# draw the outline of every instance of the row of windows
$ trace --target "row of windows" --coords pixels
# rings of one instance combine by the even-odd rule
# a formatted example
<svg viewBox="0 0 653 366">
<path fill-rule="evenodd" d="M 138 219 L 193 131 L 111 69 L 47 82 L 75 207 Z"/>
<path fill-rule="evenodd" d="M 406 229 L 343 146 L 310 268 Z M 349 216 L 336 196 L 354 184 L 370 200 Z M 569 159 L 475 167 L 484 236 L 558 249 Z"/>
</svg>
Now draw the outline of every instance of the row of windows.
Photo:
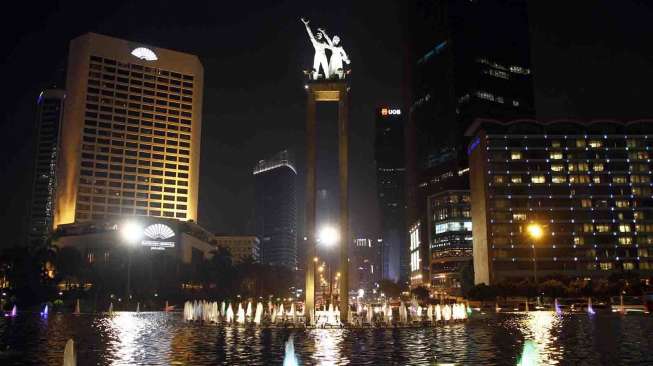
<svg viewBox="0 0 653 366">
<path fill-rule="evenodd" d="M 491 160 L 499 161 L 508 159 L 513 161 L 526 159 L 533 160 L 549 159 L 551 160 L 574 159 L 583 159 L 592 158 L 591 156 L 585 153 L 581 154 L 567 153 L 560 151 L 551 151 L 547 153 L 538 152 L 538 151 L 529 150 L 528 154 L 524 151 L 511 151 L 508 156 L 506 153 L 495 152 L 490 155 Z M 615 159 L 624 158 L 636 160 L 648 160 L 650 156 L 648 151 L 630 151 L 626 154 L 613 153 L 605 157 L 608 158 Z M 595 154 L 596 159 L 604 159 L 599 154 Z"/>
<path fill-rule="evenodd" d="M 101 72 L 106 77 L 115 77 L 119 78 L 130 77 L 133 79 L 139 79 L 155 81 L 159 83 L 182 86 L 193 89 L 193 81 L 187 81 L 177 80 L 182 77 L 173 78 L 162 76 L 154 76 L 156 75 L 135 71 L 131 71 L 126 69 L 109 66 L 103 66 L 97 63 L 91 62 L 89 67 L 91 71 L 89 73 L 98 78 Z"/>
<path fill-rule="evenodd" d="M 192 137 L 189 135 L 176 133 L 174 132 L 142 127 L 139 129 L 135 127 L 127 130 L 129 132 L 133 132 L 138 133 L 142 135 L 149 135 L 158 136 L 176 139 L 180 139 L 189 141 Z M 113 129 L 102 129 L 87 127 L 85 127 L 83 132 L 89 135 L 114 136 L 114 134 L 116 138 L 125 138 L 125 134 L 118 132 L 114 132 L 117 130 L 122 132 L 125 128 Z M 138 140 L 137 135 L 127 134 L 127 139 L 134 140 Z"/>
<path fill-rule="evenodd" d="M 146 113 L 145 117 L 141 116 L 132 116 L 126 117 L 123 115 L 113 115 L 101 113 L 97 113 L 92 111 L 86 111 L 85 115 L 87 118 L 98 119 L 108 121 L 112 121 L 137 125 L 151 126 L 154 124 L 162 124 L 159 122 L 153 122 L 153 120 L 160 121 L 166 121 L 169 123 L 166 128 L 172 128 L 169 126 L 175 126 L 172 124 L 179 124 L 188 126 L 192 126 L 192 121 L 189 119 L 170 116 L 165 116 L 158 114 L 152 114 Z M 155 111 L 165 111 L 165 109 L 156 107 Z M 88 96 L 87 99 L 93 99 L 95 96 Z M 154 117 L 150 119 L 149 115 L 153 115 Z M 150 120 L 144 120 L 141 118 L 148 118 Z M 131 118 L 133 117 L 140 117 L 138 118 Z M 173 128 L 176 130 L 179 128 Z"/>
<path fill-rule="evenodd" d="M 85 212 L 78 211 L 75 216 L 77 221 L 94 220 L 102 220 L 108 218 L 113 218 L 118 219 L 125 215 L 151 216 L 158 217 L 174 217 L 184 219 L 188 216 L 186 212 L 178 212 L 155 210 L 149 210 L 149 215 L 147 209 L 122 208 L 120 212 L 112 211 L 108 211 L 106 215 L 103 211 L 99 211 Z"/>
<path fill-rule="evenodd" d="M 188 80 L 192 81 L 195 78 L 191 75 L 183 74 L 177 72 L 144 66 L 137 64 L 125 63 L 117 61 L 112 59 L 91 55 L 89 59 L 93 62 L 102 63 L 109 65 L 132 69 L 142 71 L 148 73 L 159 75 L 168 76 L 179 79 Z"/>
<path fill-rule="evenodd" d="M 109 97 L 101 97 L 97 95 L 87 94 L 87 102 L 101 103 L 102 107 L 110 106 L 114 106 L 122 108 L 128 108 L 140 110 L 156 111 L 162 113 L 167 113 L 178 114 L 178 112 L 174 110 L 169 111 L 165 108 L 161 108 L 158 106 L 163 106 L 181 110 L 192 110 L 192 105 L 181 103 L 146 97 L 141 98 L 140 102 L 125 101 Z"/>
<path fill-rule="evenodd" d="M 127 113 L 125 108 L 130 107 L 130 116 L 138 116 L 138 112 L 142 110 L 167 114 L 178 116 L 184 112 L 173 109 L 169 109 L 151 106 L 146 104 L 119 102 L 114 109 L 111 105 L 104 104 L 100 105 L 92 103 L 87 103 L 86 106 L 87 110 L 91 110 L 100 111 L 106 113 L 123 114 L 123 115 Z M 183 104 L 168 102 L 161 100 L 157 100 L 155 104 L 165 106 L 170 105 L 172 108 L 172 104 L 180 105 L 182 107 L 173 107 L 187 110 L 191 110 L 190 106 L 186 104 Z M 166 116 L 158 116 L 150 119 L 159 119 Z M 95 99 L 95 96 L 88 96 L 87 99 Z M 144 114 L 151 115 L 151 113 L 143 112 Z"/>
<path fill-rule="evenodd" d="M 107 138 L 85 135 L 83 137 L 83 143 L 94 143 L 114 146 L 118 148 L 126 147 L 136 148 L 138 144 L 128 141 L 122 141 L 125 139 L 124 134 L 114 132 L 110 135 L 111 139 Z M 127 134 L 127 140 L 138 141 L 146 143 L 152 143 L 164 145 L 189 147 L 190 144 L 182 141 L 178 143 L 178 142 L 174 140 L 152 137 Z M 136 151 L 127 149 L 124 153 L 128 156 L 137 156 Z M 183 149 L 179 149 L 178 154 L 189 156 L 190 154 L 189 150 Z M 163 155 L 159 154 L 151 154 L 152 157 L 156 159 L 164 159 Z M 149 153 L 145 153 L 146 155 L 150 155 Z"/>
<path fill-rule="evenodd" d="M 653 146 L 653 141 L 649 140 L 647 136 L 629 136 L 629 137 L 609 135 L 575 136 L 571 136 L 544 138 L 540 135 L 518 137 L 512 136 L 502 136 L 503 138 L 493 135 L 489 137 L 488 145 L 491 149 L 508 147 L 541 148 L 564 149 L 582 149 L 589 148 L 593 149 L 606 148 L 644 148 Z"/>
<path fill-rule="evenodd" d="M 96 87 L 88 86 L 87 91 L 89 94 L 93 94 L 100 95 L 103 97 L 114 97 L 119 99 L 135 101 L 143 101 L 147 99 L 153 99 L 146 96 L 169 99 L 178 101 L 180 100 L 186 102 L 192 103 L 192 97 L 188 96 L 181 96 L 174 94 L 170 94 L 163 92 L 155 92 L 147 89 L 143 90 L 143 96 L 134 94 L 128 94 L 117 91 L 103 89 L 99 89 L 99 85 L 95 85 L 95 82 L 91 83 L 94 80 L 89 80 L 89 84 L 97 86 Z M 126 92 L 128 90 L 125 88 L 118 88 L 118 89 Z"/>
<path fill-rule="evenodd" d="M 564 183 L 581 184 L 585 183 L 604 184 L 608 183 L 623 184 L 629 184 L 628 179 L 624 176 L 611 176 L 576 174 L 539 174 L 535 173 L 526 178 L 520 175 L 505 176 L 503 175 L 495 175 L 491 178 L 494 185 L 514 184 L 524 184 L 528 183 L 539 184 L 543 184 L 548 182 L 558 184 Z M 651 180 L 650 176 L 638 175 L 630 177 L 630 183 L 637 184 L 650 184 Z"/>
<path fill-rule="evenodd" d="M 145 159 L 150 159 L 153 157 L 148 153 L 143 153 L 143 156 L 139 160 L 121 156 L 123 150 L 114 148 L 110 149 L 102 146 L 98 146 L 83 144 L 83 149 L 82 158 L 85 159 L 95 160 L 94 155 L 98 161 L 109 161 L 113 164 L 117 164 L 136 165 L 140 168 L 151 166 L 157 168 L 171 167 L 175 164 L 164 163 L 158 154 L 154 157 L 159 160 L 150 161 Z M 188 157 L 177 157 L 173 155 L 165 155 L 165 161 L 177 161 L 188 164 L 190 160 Z M 99 153 L 109 154 L 110 151 L 113 155 L 112 156 L 99 154 L 93 155 L 94 149 Z M 131 167 L 125 167 L 126 171 L 131 172 L 136 171 Z M 159 151 L 154 145 L 155 150 Z M 146 148 L 142 148 L 145 150 L 150 150 Z M 129 155 L 133 155 L 131 152 Z M 183 170 L 189 170 L 184 168 Z"/>
<path fill-rule="evenodd" d="M 104 75 L 101 77 L 99 73 L 90 72 L 88 84 L 95 86 L 101 86 L 106 89 L 114 90 L 129 91 L 130 93 L 152 95 L 156 91 L 163 91 L 169 94 L 171 99 L 173 95 L 181 98 L 182 94 L 191 97 L 193 94 L 192 90 L 184 89 L 177 87 L 147 82 L 143 82 L 136 80 L 131 80 L 119 77 L 117 79 L 112 76 Z M 131 85 L 139 85 L 136 87 Z"/>
<path fill-rule="evenodd" d="M 124 199 L 123 200 L 110 198 L 107 200 L 102 197 L 93 197 L 92 200 L 80 200 L 77 206 L 80 211 L 90 211 L 91 207 L 90 202 L 93 202 L 93 211 L 106 211 L 102 208 L 104 204 L 115 205 L 123 207 L 131 206 L 156 208 L 175 209 L 184 211 L 188 209 L 186 204 L 178 204 L 162 202 L 154 201 L 144 201 Z M 115 207 L 111 207 L 111 210 L 115 210 Z M 102 205 L 95 205 L 99 203 Z M 86 196 L 85 196 L 87 198 L 91 198 Z"/>
<path fill-rule="evenodd" d="M 105 171 L 94 171 L 87 169 L 82 169 L 81 174 L 82 178 L 87 177 L 106 178 L 136 182 L 136 181 L 141 182 L 148 183 L 151 181 L 162 179 L 160 178 L 154 178 L 146 177 L 138 175 L 123 175 L 119 173 L 109 173 Z M 165 184 L 184 186 L 188 186 L 188 181 L 184 180 L 164 179 Z"/>
</svg>

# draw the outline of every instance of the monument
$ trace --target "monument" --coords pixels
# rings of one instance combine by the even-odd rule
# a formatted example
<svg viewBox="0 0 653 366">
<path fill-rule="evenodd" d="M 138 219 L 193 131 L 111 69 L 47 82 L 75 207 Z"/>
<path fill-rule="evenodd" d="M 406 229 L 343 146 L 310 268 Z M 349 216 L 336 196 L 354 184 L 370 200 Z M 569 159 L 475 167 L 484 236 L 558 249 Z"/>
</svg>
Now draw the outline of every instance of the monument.
<svg viewBox="0 0 653 366">
<path fill-rule="evenodd" d="M 340 275 L 339 307 L 342 322 L 347 324 L 349 292 L 348 259 L 348 245 L 350 241 L 348 187 L 349 189 L 348 162 L 348 100 L 349 88 L 346 78 L 349 72 L 344 65 L 349 65 L 350 61 L 344 49 L 340 44 L 340 37 L 334 35 L 331 39 L 323 28 L 317 28 L 317 34 L 314 34 L 309 25 L 309 21 L 301 18 L 315 51 L 312 70 L 305 72 L 308 78 L 305 87 L 307 94 L 306 136 L 307 148 L 306 183 L 306 210 L 307 254 L 305 298 L 306 319 L 310 326 L 315 324 L 315 288 L 316 242 L 316 102 L 338 102 L 339 174 L 339 199 L 340 213 L 339 217 L 340 239 Z"/>
</svg>

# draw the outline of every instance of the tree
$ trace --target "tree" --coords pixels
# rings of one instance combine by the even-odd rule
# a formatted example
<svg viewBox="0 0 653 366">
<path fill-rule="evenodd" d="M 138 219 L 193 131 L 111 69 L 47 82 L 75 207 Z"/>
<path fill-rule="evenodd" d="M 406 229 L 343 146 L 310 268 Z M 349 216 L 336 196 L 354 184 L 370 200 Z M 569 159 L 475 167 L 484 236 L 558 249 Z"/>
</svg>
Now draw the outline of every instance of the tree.
<svg viewBox="0 0 653 366">
<path fill-rule="evenodd" d="M 384 279 L 379 282 L 379 289 L 386 297 L 391 298 L 397 298 L 401 296 L 402 288 L 400 284 L 388 279 Z"/>
<path fill-rule="evenodd" d="M 422 286 L 418 286 L 411 290 L 411 294 L 415 296 L 418 300 L 422 302 L 426 302 L 428 300 L 429 296 L 429 291 L 426 287 Z"/>
<path fill-rule="evenodd" d="M 567 292 L 567 288 L 564 283 L 558 280 L 554 279 L 549 279 L 539 284 L 540 291 L 544 293 L 547 297 L 556 298 L 561 297 Z"/>
<path fill-rule="evenodd" d="M 496 298 L 497 294 L 496 288 L 487 285 L 483 283 L 473 286 L 467 294 L 467 297 L 473 300 L 488 301 Z"/>
</svg>

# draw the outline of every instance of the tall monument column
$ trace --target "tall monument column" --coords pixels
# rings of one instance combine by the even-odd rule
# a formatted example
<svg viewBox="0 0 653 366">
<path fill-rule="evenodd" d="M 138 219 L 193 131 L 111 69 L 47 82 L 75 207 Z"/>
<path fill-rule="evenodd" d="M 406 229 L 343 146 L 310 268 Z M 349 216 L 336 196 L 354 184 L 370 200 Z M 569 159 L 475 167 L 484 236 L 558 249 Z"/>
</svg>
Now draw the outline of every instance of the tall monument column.
<svg viewBox="0 0 653 366">
<path fill-rule="evenodd" d="M 348 94 L 346 88 L 340 95 L 338 102 L 339 159 L 339 179 L 340 215 L 339 219 L 340 235 L 340 285 L 339 300 L 341 312 L 340 316 L 344 323 L 348 322 L 349 296 L 349 256 L 348 258 L 349 245 L 351 242 L 349 226 L 349 180 L 348 161 L 349 157 L 348 153 L 349 145 L 348 122 Z"/>
<path fill-rule="evenodd" d="M 306 191 L 306 227 L 307 243 L 305 303 L 306 322 L 310 325 L 315 325 L 315 290 L 316 246 L 316 140 L 316 120 L 315 111 L 317 102 L 338 102 L 339 170 L 340 218 L 339 222 L 340 236 L 340 283 L 339 299 L 340 319 L 347 324 L 349 309 L 348 303 L 349 289 L 349 262 L 348 253 L 350 241 L 349 219 L 348 124 L 348 98 L 349 86 L 345 79 L 351 70 L 347 70 L 350 61 L 337 35 L 329 36 L 324 28 L 317 28 L 317 32 L 313 32 L 308 20 L 301 18 L 310 41 L 315 50 L 312 69 L 304 72 L 310 79 L 305 86 L 307 93 L 307 123 L 306 128 L 307 144 Z M 330 51 L 328 60 L 326 50 Z"/>
<path fill-rule="evenodd" d="M 349 244 L 351 240 L 349 232 L 349 210 L 348 137 L 348 84 L 343 80 L 319 80 L 306 83 L 307 97 L 307 123 L 306 127 L 307 141 L 306 192 L 306 228 L 307 242 L 305 306 L 306 320 L 312 326 L 315 321 L 315 292 L 316 224 L 316 129 L 315 111 L 317 102 L 338 102 L 338 124 L 339 146 L 338 158 L 339 162 L 339 195 L 340 217 L 339 221 L 340 239 L 340 264 L 339 269 L 340 275 L 339 307 L 341 311 L 340 317 L 343 322 L 347 322 L 349 285 L 348 276 L 349 260 L 348 256 Z"/>
<path fill-rule="evenodd" d="M 307 250 L 306 266 L 305 305 L 306 322 L 311 325 L 315 325 L 315 293 L 316 239 L 316 149 L 316 118 L 315 114 L 316 106 L 316 100 L 310 91 L 307 95 L 306 146 L 307 153 L 306 170 L 306 211 L 305 215 L 306 219 L 305 224 Z"/>
</svg>

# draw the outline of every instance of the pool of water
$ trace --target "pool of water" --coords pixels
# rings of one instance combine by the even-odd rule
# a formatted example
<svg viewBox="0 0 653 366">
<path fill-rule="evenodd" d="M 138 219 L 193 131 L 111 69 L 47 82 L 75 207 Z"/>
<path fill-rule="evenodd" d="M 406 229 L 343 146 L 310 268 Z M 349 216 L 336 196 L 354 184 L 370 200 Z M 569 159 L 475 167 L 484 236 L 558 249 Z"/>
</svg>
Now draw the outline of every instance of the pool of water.
<svg viewBox="0 0 653 366">
<path fill-rule="evenodd" d="M 551 312 L 536 312 L 517 314 L 475 314 L 467 322 L 428 328 L 370 329 L 319 329 L 299 330 L 190 324 L 183 322 L 179 313 L 141 313 L 119 312 L 112 316 L 92 315 L 51 314 L 46 320 L 35 313 L 19 313 L 17 318 L 0 318 L 0 365 L 61 365 L 65 343 L 70 337 L 76 341 L 79 365 L 212 365 L 220 364 L 273 365 L 283 363 L 285 343 L 292 334 L 296 355 L 301 365 L 384 365 L 388 364 L 411 365 L 458 364 L 515 365 L 522 359 L 534 360 L 539 364 L 629 365 L 638 364 L 653 364 L 653 317 L 600 314 L 591 317 L 581 314 L 558 316 Z"/>
</svg>

